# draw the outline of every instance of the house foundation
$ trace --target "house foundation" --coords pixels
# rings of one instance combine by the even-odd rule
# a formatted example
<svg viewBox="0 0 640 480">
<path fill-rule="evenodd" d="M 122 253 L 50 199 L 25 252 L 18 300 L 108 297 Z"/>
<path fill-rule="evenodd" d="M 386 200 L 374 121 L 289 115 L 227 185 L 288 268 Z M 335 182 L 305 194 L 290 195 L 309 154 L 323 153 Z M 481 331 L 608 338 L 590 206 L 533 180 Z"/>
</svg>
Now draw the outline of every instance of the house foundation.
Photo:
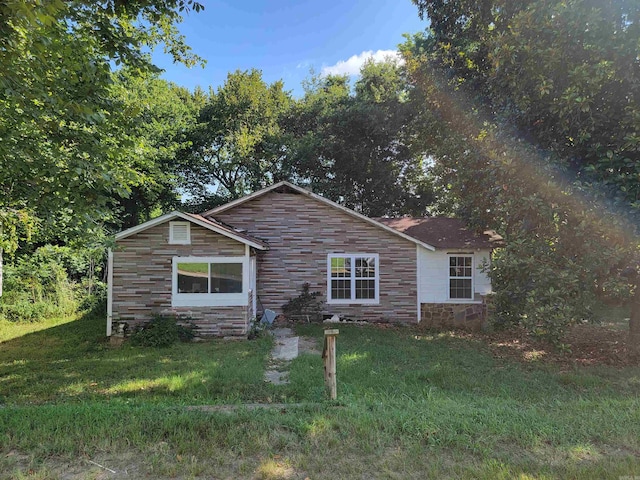
<svg viewBox="0 0 640 480">
<path fill-rule="evenodd" d="M 493 310 L 492 302 L 490 296 L 484 296 L 481 303 L 467 304 L 445 303 L 421 303 L 421 325 L 428 328 L 462 329 L 467 330 L 478 331 L 482 329 L 492 314 Z"/>
</svg>

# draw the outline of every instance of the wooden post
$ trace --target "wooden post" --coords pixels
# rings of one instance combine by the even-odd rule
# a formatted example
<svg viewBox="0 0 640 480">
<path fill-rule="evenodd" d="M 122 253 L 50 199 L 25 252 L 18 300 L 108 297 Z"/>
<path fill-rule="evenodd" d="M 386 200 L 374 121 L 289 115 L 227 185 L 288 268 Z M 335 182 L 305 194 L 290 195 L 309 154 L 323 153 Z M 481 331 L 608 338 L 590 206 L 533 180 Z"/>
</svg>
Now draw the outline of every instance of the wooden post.
<svg viewBox="0 0 640 480">
<path fill-rule="evenodd" d="M 322 357 L 324 361 L 324 371 L 325 385 L 329 392 L 330 399 L 334 401 L 337 397 L 336 361 L 336 338 L 340 331 L 336 329 L 324 330 L 324 344 Z"/>
</svg>

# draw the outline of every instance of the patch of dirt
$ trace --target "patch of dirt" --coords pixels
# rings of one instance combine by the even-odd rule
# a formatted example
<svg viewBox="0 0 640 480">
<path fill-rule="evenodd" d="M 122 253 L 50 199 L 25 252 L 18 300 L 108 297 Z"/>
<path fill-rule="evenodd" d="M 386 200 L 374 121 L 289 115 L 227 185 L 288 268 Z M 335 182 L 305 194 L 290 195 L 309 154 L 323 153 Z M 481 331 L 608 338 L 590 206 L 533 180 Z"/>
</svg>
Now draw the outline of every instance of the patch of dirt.
<svg viewBox="0 0 640 480">
<path fill-rule="evenodd" d="M 320 356 L 321 352 L 316 340 L 314 338 L 299 336 L 298 347 L 299 354 L 305 354 L 303 353 L 312 354 L 316 354 Z"/>
<path fill-rule="evenodd" d="M 480 334 L 484 338 L 493 354 L 498 357 L 506 357 L 529 363 L 542 361 L 568 365 L 590 366 L 595 365 L 623 366 L 638 365 L 640 360 L 637 355 L 631 352 L 627 344 L 628 335 L 627 331 L 615 329 L 605 325 L 584 324 L 574 326 L 566 335 L 563 343 L 568 344 L 570 350 L 565 352 L 559 351 L 549 344 L 530 337 L 522 330 L 486 333 Z"/>
<path fill-rule="evenodd" d="M 549 343 L 529 336 L 524 329 L 513 329 L 504 331 L 486 332 L 453 331 L 449 333 L 455 337 L 478 341 L 487 345 L 492 354 L 498 358 L 505 358 L 527 363 L 552 363 L 567 367 L 579 365 L 584 366 L 604 365 L 621 367 L 625 366 L 640 365 L 640 357 L 629 349 L 628 343 L 628 330 L 621 330 L 619 326 L 604 324 L 583 324 L 572 327 L 562 341 L 568 345 L 569 350 L 562 352 Z"/>
</svg>

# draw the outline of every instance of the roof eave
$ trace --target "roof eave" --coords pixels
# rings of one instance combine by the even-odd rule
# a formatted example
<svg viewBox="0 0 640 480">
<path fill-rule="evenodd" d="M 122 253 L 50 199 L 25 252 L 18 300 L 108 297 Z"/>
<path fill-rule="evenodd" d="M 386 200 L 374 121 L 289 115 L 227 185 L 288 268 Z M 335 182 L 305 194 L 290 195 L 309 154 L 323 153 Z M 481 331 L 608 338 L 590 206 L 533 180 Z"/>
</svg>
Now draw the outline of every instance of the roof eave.
<svg viewBox="0 0 640 480">
<path fill-rule="evenodd" d="M 115 240 L 121 240 L 146 230 L 155 226 L 160 225 L 175 218 L 180 218 L 184 220 L 198 225 L 206 229 L 235 240 L 241 243 L 263 251 L 268 250 L 269 247 L 234 234 L 225 230 L 201 221 L 198 219 L 178 211 L 174 211 L 141 224 L 118 233 L 115 236 Z"/>
</svg>

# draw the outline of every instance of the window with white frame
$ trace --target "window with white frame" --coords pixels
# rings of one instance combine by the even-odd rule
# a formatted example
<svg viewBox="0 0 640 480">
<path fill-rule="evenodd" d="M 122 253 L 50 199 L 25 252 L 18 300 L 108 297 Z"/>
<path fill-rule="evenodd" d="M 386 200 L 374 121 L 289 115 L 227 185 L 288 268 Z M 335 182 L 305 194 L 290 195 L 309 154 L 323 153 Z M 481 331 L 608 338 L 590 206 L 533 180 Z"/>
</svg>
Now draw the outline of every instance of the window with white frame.
<svg viewBox="0 0 640 480">
<path fill-rule="evenodd" d="M 190 244 L 190 222 L 169 222 L 170 231 L 169 236 L 169 244 Z"/>
<path fill-rule="evenodd" d="M 379 303 L 379 260 L 377 254 L 329 254 L 328 259 L 328 276 L 327 295 L 329 303 Z"/>
<path fill-rule="evenodd" d="M 173 262 L 172 306 L 213 306 L 218 305 L 223 306 L 242 305 L 246 303 L 246 295 L 248 291 L 248 261 L 246 257 L 210 257 L 206 258 L 192 257 L 174 257 Z"/>
<path fill-rule="evenodd" d="M 449 255 L 449 299 L 473 299 L 473 257 L 469 255 Z"/>
</svg>

